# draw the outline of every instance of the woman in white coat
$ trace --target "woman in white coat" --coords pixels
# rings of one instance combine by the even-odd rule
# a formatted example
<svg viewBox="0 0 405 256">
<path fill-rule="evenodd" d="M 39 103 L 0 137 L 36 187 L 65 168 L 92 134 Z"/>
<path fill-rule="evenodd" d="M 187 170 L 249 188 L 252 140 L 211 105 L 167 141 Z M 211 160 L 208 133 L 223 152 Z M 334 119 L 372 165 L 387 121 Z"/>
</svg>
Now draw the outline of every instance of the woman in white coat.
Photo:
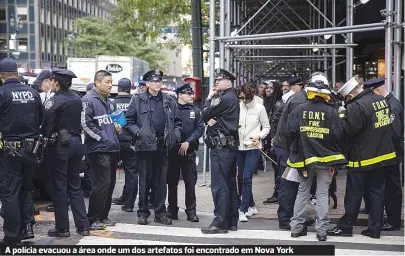
<svg viewBox="0 0 405 256">
<path fill-rule="evenodd" d="M 238 150 L 237 155 L 238 175 L 239 181 L 242 181 L 242 199 L 239 211 L 239 221 L 244 222 L 248 221 L 247 217 L 257 214 L 252 192 L 252 180 L 253 174 L 256 170 L 257 165 L 261 156 L 261 151 L 262 145 L 261 140 L 265 139 L 269 132 L 270 128 L 268 117 L 265 108 L 262 104 L 258 104 L 254 99 L 256 88 L 255 84 L 246 84 L 238 88 L 238 97 L 240 101 L 240 112 L 239 127 L 238 131 L 240 144 Z"/>
</svg>

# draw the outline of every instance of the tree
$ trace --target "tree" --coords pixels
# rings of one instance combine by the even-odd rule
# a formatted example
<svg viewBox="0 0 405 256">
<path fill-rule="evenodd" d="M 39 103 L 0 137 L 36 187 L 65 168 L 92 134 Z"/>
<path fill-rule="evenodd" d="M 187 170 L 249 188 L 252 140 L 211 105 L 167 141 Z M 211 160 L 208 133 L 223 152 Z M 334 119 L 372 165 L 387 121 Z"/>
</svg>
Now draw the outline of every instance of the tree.
<svg viewBox="0 0 405 256">
<path fill-rule="evenodd" d="M 113 23 L 94 17 L 89 16 L 80 19 L 76 19 L 74 25 L 78 32 L 73 42 L 73 48 L 76 57 L 93 57 L 99 55 L 128 56 L 132 56 L 149 62 L 150 68 L 153 69 L 164 69 L 167 65 L 167 61 L 164 53 L 157 45 L 149 42 L 142 41 L 130 35 L 121 33 L 121 31 L 116 28 Z"/>
</svg>

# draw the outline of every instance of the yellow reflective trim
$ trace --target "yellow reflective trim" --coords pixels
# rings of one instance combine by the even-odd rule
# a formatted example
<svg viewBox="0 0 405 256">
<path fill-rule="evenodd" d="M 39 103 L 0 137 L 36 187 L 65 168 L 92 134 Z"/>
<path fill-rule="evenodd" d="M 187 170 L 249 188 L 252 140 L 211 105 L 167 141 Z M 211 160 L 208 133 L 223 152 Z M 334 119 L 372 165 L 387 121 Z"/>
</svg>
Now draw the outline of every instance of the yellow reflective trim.
<svg viewBox="0 0 405 256">
<path fill-rule="evenodd" d="M 367 166 L 371 165 L 384 161 L 392 159 L 396 157 L 396 153 L 394 152 L 391 153 L 383 155 L 373 158 L 365 160 L 363 160 L 359 162 L 358 161 L 356 162 L 349 161 L 348 165 L 346 166 L 350 167 L 355 168 L 362 166 Z"/>
<path fill-rule="evenodd" d="M 305 159 L 305 164 L 308 165 L 315 162 L 320 162 L 325 163 L 340 160 L 342 160 L 346 158 L 341 154 L 337 154 L 339 155 L 333 155 L 322 157 L 312 157 Z"/>
<path fill-rule="evenodd" d="M 344 118 L 346 116 L 344 115 L 346 114 L 343 113 L 339 114 L 340 119 L 341 118 Z"/>
<path fill-rule="evenodd" d="M 290 167 L 295 168 L 303 168 L 304 166 L 304 162 L 298 162 L 294 163 L 290 162 L 289 158 L 287 161 L 287 165 Z"/>
<path fill-rule="evenodd" d="M 325 163 L 340 160 L 342 160 L 346 158 L 341 154 L 337 154 L 339 155 L 334 155 L 323 157 L 311 157 L 304 160 L 304 161 L 293 163 L 288 159 L 287 164 L 289 166 L 295 168 L 302 168 L 306 165 L 308 165 L 315 162 L 320 162 Z"/>
</svg>

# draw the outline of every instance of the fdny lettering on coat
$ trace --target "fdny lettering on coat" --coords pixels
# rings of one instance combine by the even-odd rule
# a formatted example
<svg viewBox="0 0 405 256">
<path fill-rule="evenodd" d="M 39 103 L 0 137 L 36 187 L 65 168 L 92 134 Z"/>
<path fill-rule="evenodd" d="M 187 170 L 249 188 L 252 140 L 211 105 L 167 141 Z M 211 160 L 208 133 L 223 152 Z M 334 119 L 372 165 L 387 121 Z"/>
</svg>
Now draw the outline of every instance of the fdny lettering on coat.
<svg viewBox="0 0 405 256">
<path fill-rule="evenodd" d="M 118 103 L 116 104 L 117 110 L 122 110 L 127 111 L 129 104 L 130 103 Z"/>
<path fill-rule="evenodd" d="M 376 102 L 372 103 L 374 110 L 376 111 L 373 117 L 374 129 L 389 125 L 392 123 L 389 106 L 385 100 L 383 100 Z"/>
<path fill-rule="evenodd" d="M 307 137 L 312 138 L 324 139 L 324 134 L 329 134 L 330 130 L 329 129 L 324 127 L 325 116 L 325 112 L 313 111 L 303 111 L 302 114 L 302 126 L 300 126 L 300 132 L 305 134 Z"/>
<path fill-rule="evenodd" d="M 96 116 L 92 118 L 98 121 L 98 125 L 101 126 L 104 124 L 104 125 L 113 124 L 113 122 L 110 116 L 108 115 L 104 115 L 100 116 Z"/>
<path fill-rule="evenodd" d="M 13 102 L 23 103 L 27 103 L 29 101 L 33 101 L 34 99 L 34 95 L 29 91 L 19 91 L 15 92 L 12 92 Z"/>
</svg>

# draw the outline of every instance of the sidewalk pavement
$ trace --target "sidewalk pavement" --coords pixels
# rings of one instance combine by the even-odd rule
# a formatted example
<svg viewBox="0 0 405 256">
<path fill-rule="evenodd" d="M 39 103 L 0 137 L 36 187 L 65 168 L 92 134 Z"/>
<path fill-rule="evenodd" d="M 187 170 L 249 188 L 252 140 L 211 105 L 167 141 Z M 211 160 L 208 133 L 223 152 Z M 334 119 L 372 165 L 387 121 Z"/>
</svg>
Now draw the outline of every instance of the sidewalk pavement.
<svg viewBox="0 0 405 256">
<path fill-rule="evenodd" d="M 253 178 L 253 192 L 254 198 L 258 212 L 258 214 L 251 217 L 252 218 L 274 220 L 278 219 L 277 214 L 278 204 L 270 204 L 264 205 L 262 202 L 272 195 L 274 184 L 274 176 L 271 164 L 267 164 L 267 172 L 260 171 Z M 203 213 L 212 214 L 214 208 L 210 186 L 201 186 L 203 182 L 203 174 L 199 172 L 196 189 L 197 205 L 197 211 Z M 333 201 L 332 199 L 329 209 L 329 217 L 332 222 L 336 222 L 344 213 L 344 199 L 346 184 L 346 172 L 341 172 L 336 176 L 337 182 L 337 191 L 336 193 L 338 201 L 337 209 L 332 209 Z M 178 205 L 181 210 L 180 211 L 184 210 L 185 191 L 184 187 L 184 183 L 180 180 L 178 192 Z M 359 214 L 357 225 L 360 226 L 367 226 L 368 215 L 364 214 Z M 307 211 L 309 216 L 314 217 L 315 215 L 314 205 L 308 202 Z M 207 173 L 207 185 L 210 183 L 210 178 Z M 362 202 L 362 209 L 364 206 L 364 202 Z M 402 212 L 402 221 L 404 215 Z"/>
</svg>

